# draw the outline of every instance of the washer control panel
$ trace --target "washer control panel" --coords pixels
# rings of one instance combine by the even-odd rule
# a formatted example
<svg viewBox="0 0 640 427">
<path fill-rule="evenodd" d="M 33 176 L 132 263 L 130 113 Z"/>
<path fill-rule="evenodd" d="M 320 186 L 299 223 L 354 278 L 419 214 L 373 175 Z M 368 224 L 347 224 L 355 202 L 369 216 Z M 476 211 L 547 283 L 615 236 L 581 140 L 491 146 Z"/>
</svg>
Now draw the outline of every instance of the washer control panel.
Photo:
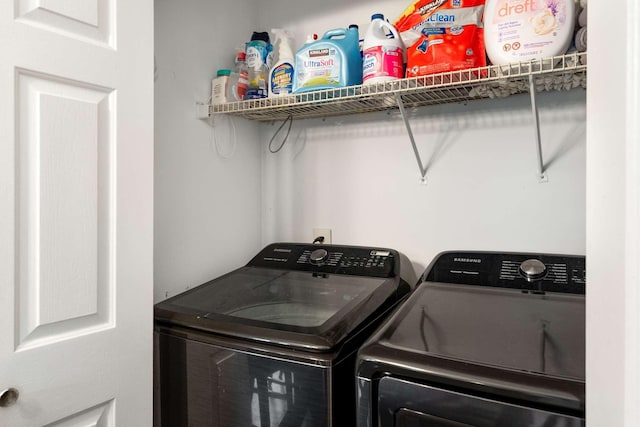
<svg viewBox="0 0 640 427">
<path fill-rule="evenodd" d="M 439 255 L 427 270 L 424 280 L 434 282 L 453 283 L 519 289 L 533 293 L 556 292 L 577 293 L 581 294 L 585 293 L 586 280 L 586 265 L 584 256 L 523 253 L 503 253 L 479 252 L 446 252 Z"/>
<path fill-rule="evenodd" d="M 391 249 L 381 248 L 333 245 L 310 245 L 287 243 L 268 245 L 253 259 L 249 262 L 248 266 L 290 269 L 290 270 L 309 271 L 321 274 L 325 273 L 354 275 L 378 277 L 392 277 L 397 275 L 398 268 L 396 264 L 399 257 L 396 251 Z"/>
</svg>

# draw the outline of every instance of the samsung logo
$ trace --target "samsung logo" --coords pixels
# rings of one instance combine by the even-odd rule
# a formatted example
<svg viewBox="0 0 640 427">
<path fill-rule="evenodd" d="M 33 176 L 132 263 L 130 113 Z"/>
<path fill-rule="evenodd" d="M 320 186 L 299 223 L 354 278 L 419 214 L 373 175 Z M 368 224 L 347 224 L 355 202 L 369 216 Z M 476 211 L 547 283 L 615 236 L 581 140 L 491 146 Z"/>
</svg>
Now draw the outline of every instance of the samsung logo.
<svg viewBox="0 0 640 427">
<path fill-rule="evenodd" d="M 454 257 L 454 262 L 473 263 L 481 263 L 482 261 L 481 259 L 477 258 L 466 258 L 456 257 L 455 259 Z"/>
<path fill-rule="evenodd" d="M 389 251 L 373 250 L 369 252 L 371 256 L 380 256 L 385 257 L 390 256 L 390 252 Z"/>
<path fill-rule="evenodd" d="M 274 248 L 273 251 L 276 252 L 291 253 L 292 251 L 293 250 L 287 249 Z"/>
</svg>

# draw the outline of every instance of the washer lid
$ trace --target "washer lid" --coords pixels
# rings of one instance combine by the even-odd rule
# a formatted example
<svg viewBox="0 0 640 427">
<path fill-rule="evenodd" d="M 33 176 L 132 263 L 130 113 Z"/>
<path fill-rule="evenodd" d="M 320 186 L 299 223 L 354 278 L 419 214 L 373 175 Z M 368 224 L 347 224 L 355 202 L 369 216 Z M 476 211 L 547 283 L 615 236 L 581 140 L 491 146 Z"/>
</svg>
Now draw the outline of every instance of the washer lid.
<svg viewBox="0 0 640 427">
<path fill-rule="evenodd" d="M 420 286 L 386 327 L 380 339 L 380 344 L 396 349 L 400 363 L 404 353 L 421 354 L 453 359 L 511 370 L 584 380 L 585 376 L 585 300 L 583 295 L 554 293 L 538 294 L 506 289 L 424 282 Z"/>
<path fill-rule="evenodd" d="M 243 339 L 319 352 L 331 352 L 348 337 L 392 306 L 407 293 L 416 281 L 413 269 L 404 267 L 409 265 L 407 257 L 392 249 L 341 245 L 319 245 L 292 243 L 273 243 L 262 249 L 246 266 L 157 304 L 154 309 L 156 322 L 187 327 Z"/>
<path fill-rule="evenodd" d="M 424 274 L 425 280 L 388 327 L 381 339 L 386 345 L 411 353 L 421 353 L 507 369 L 585 380 L 585 258 L 577 256 L 516 253 L 464 252 L 451 251 L 439 254 Z"/>
<path fill-rule="evenodd" d="M 315 351 L 329 351 L 361 325 L 366 319 L 395 302 L 401 293 L 397 278 L 380 278 L 281 270 L 247 266 L 179 295 L 157 304 L 155 308 L 156 321 L 189 327 L 234 337 Z"/>
<path fill-rule="evenodd" d="M 537 294 L 507 289 L 425 282 L 421 284 L 400 308 L 362 347 L 358 355 L 358 377 L 372 380 L 386 375 L 401 378 L 409 378 L 421 384 L 432 384 L 486 396 L 495 396 L 525 403 L 564 409 L 581 415 L 585 409 L 585 303 L 583 295 L 569 294 Z"/>
</svg>

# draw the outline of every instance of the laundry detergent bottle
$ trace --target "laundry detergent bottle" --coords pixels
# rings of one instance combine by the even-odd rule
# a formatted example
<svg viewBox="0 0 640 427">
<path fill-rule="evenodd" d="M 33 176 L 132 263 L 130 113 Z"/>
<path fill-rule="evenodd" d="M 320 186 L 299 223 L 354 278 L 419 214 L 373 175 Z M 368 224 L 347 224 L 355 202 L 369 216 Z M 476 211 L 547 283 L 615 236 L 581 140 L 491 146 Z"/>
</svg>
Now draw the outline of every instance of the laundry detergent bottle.
<svg viewBox="0 0 640 427">
<path fill-rule="evenodd" d="M 399 35 L 394 26 L 385 20 L 383 14 L 374 14 L 371 18 L 371 22 L 363 40 L 363 84 L 375 83 L 402 78 L 404 73 L 404 63 L 403 59 L 404 51 L 404 45 Z"/>
<path fill-rule="evenodd" d="M 327 31 L 320 39 L 305 44 L 296 52 L 294 80 L 294 93 L 300 93 L 314 90 L 331 89 L 355 85 L 362 83 L 362 59 L 359 46 L 359 31 L 357 25 L 352 25 L 347 29 L 335 29 Z"/>
<path fill-rule="evenodd" d="M 272 48 L 269 36 L 267 32 L 254 32 L 249 43 L 248 41 L 245 48 L 246 56 L 245 60 L 248 71 L 248 83 L 247 90 L 243 98 L 246 100 L 264 98 L 268 96 L 268 78 L 270 63 L 270 55 Z"/>
<path fill-rule="evenodd" d="M 483 19 L 484 23 L 484 35 L 487 55 L 492 63 L 496 65 L 527 61 L 561 55 L 566 52 L 573 38 L 576 17 L 575 6 L 575 0 L 486 0 Z"/>
</svg>

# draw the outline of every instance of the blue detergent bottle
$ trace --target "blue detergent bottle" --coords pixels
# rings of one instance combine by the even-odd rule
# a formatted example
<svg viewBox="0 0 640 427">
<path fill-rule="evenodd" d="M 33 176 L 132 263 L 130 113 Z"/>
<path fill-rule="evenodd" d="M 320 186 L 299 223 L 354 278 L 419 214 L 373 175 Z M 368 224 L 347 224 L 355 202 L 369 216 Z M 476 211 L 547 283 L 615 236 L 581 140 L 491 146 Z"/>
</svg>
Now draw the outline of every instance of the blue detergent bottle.
<svg viewBox="0 0 640 427">
<path fill-rule="evenodd" d="M 296 53 L 293 93 L 301 93 L 315 90 L 332 89 L 362 84 L 362 59 L 359 46 L 359 31 L 357 25 L 350 25 L 348 29 L 335 29 L 327 31 L 320 39 L 304 44 Z"/>
</svg>

